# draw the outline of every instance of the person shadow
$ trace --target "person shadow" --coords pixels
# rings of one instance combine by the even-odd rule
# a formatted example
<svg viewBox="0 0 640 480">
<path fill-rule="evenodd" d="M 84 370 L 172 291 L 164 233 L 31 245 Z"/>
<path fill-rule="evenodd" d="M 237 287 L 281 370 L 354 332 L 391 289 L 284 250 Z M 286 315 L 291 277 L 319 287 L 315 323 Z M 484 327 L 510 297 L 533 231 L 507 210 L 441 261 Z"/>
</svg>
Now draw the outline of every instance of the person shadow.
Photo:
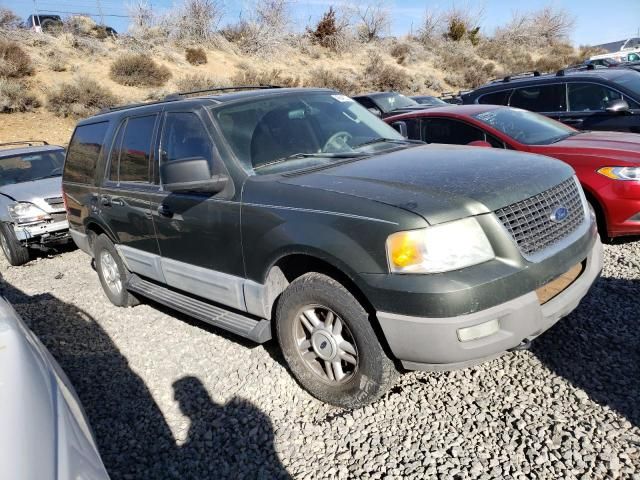
<svg viewBox="0 0 640 480">
<path fill-rule="evenodd" d="M 78 395 L 90 423 L 104 464 L 112 479 L 188 479 L 291 478 L 275 452 L 273 427 L 270 418 L 251 402 L 235 397 L 223 405 L 214 402 L 202 382 L 197 377 L 185 376 L 172 383 L 173 395 L 182 413 L 189 419 L 190 427 L 185 442 L 179 446 L 167 421 L 142 377 L 133 371 L 128 361 L 107 333 L 93 317 L 75 305 L 63 302 L 50 293 L 29 295 L 4 280 L 0 274 L 0 295 L 5 297 L 64 369 Z"/>
</svg>

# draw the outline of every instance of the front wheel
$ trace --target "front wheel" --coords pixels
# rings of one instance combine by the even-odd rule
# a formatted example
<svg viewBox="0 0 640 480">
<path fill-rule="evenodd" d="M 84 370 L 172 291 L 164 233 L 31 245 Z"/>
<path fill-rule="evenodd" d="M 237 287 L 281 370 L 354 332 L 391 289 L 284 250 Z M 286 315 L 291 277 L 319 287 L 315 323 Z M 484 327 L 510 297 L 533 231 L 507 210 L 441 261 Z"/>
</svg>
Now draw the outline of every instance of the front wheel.
<svg viewBox="0 0 640 480">
<path fill-rule="evenodd" d="M 308 273 L 293 281 L 281 296 L 276 313 L 276 326 L 277 336 L 286 361 L 295 377 L 312 395 L 325 402 L 344 408 L 356 408 L 374 401 L 384 394 L 396 380 L 397 370 L 382 348 L 365 310 L 344 286 L 330 277 L 317 273 Z"/>
<path fill-rule="evenodd" d="M 15 235 L 12 224 L 6 223 L 0 223 L 0 244 L 7 260 L 13 266 L 19 266 L 29 262 L 30 257 L 28 248 L 22 245 Z"/>
</svg>

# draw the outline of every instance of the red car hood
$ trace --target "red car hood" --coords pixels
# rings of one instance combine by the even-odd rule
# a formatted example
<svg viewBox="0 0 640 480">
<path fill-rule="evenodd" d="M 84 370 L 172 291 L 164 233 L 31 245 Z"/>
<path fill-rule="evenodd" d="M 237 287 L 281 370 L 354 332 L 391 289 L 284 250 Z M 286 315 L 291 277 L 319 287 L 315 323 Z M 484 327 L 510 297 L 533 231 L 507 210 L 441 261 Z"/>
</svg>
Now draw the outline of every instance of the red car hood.
<svg viewBox="0 0 640 480">
<path fill-rule="evenodd" d="M 640 134 L 620 132 L 614 132 L 586 132 L 575 135 L 551 145 L 541 146 L 531 146 L 531 150 L 536 153 L 554 156 L 559 155 L 574 154 L 578 154 L 582 156 L 591 156 L 611 158 L 636 164 L 640 164 Z"/>
</svg>

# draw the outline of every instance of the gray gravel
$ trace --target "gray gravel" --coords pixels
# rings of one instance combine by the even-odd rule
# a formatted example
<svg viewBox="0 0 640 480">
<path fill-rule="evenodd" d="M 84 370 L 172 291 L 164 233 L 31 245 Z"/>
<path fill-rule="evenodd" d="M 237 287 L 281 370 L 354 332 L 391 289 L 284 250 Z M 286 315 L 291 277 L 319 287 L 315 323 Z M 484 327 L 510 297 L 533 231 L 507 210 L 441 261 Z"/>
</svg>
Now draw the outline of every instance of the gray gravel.
<svg viewBox="0 0 640 480">
<path fill-rule="evenodd" d="M 22 267 L 9 267 L 2 258 L 0 267 L 6 281 L 3 292 L 59 361 L 75 385 L 92 424 L 105 465 L 114 479 L 163 478 L 400 478 L 627 478 L 640 479 L 640 242 L 606 247 L 604 274 L 577 310 L 534 343 L 531 351 L 512 353 L 478 367 L 450 373 L 408 373 L 379 403 L 348 413 L 320 403 L 302 390 L 289 375 L 274 343 L 257 346 L 149 303 L 125 310 L 112 306 L 103 294 L 88 257 L 77 250 L 38 259 Z"/>
</svg>

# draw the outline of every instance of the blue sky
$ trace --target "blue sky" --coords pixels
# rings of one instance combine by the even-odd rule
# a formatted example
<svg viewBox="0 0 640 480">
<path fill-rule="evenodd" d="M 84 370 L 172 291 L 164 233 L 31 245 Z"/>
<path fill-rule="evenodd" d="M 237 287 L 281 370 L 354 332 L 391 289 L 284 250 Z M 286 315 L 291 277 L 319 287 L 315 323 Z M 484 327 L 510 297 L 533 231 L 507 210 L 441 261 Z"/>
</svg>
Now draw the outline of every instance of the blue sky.
<svg viewBox="0 0 640 480">
<path fill-rule="evenodd" d="M 567 9 L 576 19 L 575 27 L 571 40 L 576 45 L 602 43 L 638 35 L 640 28 L 640 0 L 554 0 L 552 5 Z M 419 25 L 421 17 L 427 8 L 445 10 L 454 5 L 461 7 L 476 5 L 484 6 L 484 16 L 481 24 L 484 32 L 492 32 L 495 27 L 508 21 L 513 10 L 525 12 L 543 7 L 550 4 L 549 0 L 483 0 L 442 1 L 432 0 L 388 0 L 387 3 L 393 13 L 392 34 L 402 34 Z M 100 3 L 105 14 L 118 15 L 105 17 L 105 22 L 120 31 L 125 31 L 127 27 L 127 0 L 36 0 L 40 12 L 53 11 L 98 13 L 97 3 Z M 291 3 L 291 11 L 295 23 L 301 30 L 308 22 L 316 19 L 332 4 L 344 3 L 340 0 L 298 0 Z M 235 2 L 226 0 L 225 22 L 231 22 L 248 13 L 250 2 Z M 0 0 L 0 5 L 14 10 L 24 18 L 34 10 L 34 0 Z M 167 9 L 180 0 L 151 0 L 152 6 L 158 10 Z"/>
</svg>

